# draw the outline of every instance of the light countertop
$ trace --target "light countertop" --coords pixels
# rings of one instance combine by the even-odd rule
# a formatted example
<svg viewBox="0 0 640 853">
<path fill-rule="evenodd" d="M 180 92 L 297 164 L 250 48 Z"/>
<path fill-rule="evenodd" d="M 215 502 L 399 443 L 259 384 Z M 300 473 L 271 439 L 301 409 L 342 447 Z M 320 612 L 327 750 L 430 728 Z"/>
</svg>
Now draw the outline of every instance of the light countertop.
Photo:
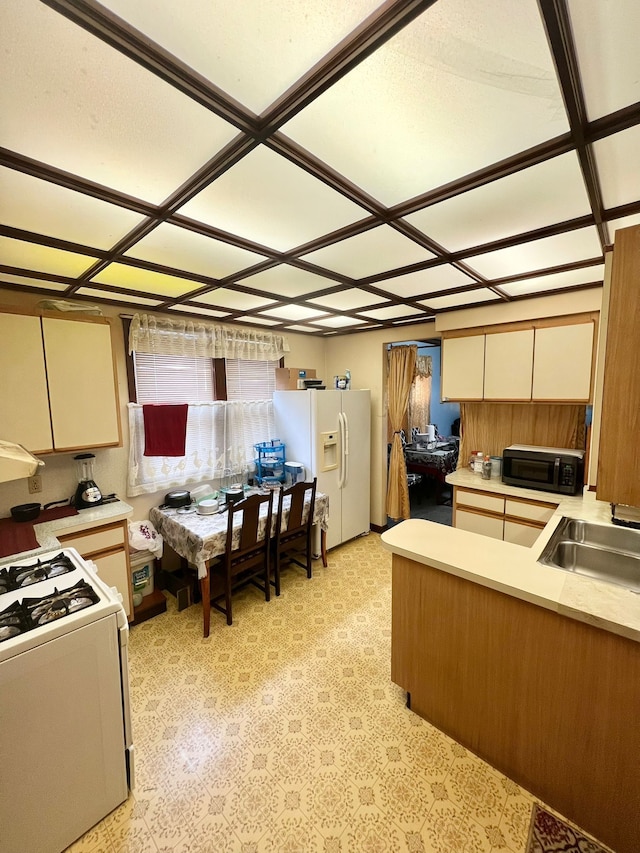
<svg viewBox="0 0 640 853">
<path fill-rule="evenodd" d="M 16 560 L 38 555 L 42 553 L 62 547 L 56 535 L 72 532 L 78 532 L 104 524 L 121 521 L 132 516 L 133 508 L 121 500 L 102 505 L 95 508 L 79 510 L 78 515 L 68 516 L 34 525 L 34 533 L 39 544 L 38 548 L 5 557 L 0 560 L 0 565 L 4 565 Z"/>
<path fill-rule="evenodd" d="M 595 493 L 586 491 L 574 497 L 505 485 L 499 480 L 482 480 L 481 475 L 461 469 L 447 476 L 446 481 L 455 486 L 478 489 L 492 493 L 557 504 L 557 509 L 531 548 L 420 519 L 410 519 L 394 526 L 381 535 L 383 544 L 390 552 L 439 569 L 570 617 L 640 642 L 640 595 L 615 585 L 539 564 L 537 559 L 563 515 L 601 523 L 611 523 L 611 508 L 609 503 L 596 500 Z"/>
</svg>

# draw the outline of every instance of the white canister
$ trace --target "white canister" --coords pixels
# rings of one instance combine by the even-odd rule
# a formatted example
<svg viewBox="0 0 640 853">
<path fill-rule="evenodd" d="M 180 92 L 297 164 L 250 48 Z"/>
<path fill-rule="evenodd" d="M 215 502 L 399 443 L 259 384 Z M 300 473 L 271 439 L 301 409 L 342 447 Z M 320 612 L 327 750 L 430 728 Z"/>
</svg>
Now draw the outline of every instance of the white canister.
<svg viewBox="0 0 640 853">
<path fill-rule="evenodd" d="M 491 479 L 501 479 L 502 457 L 496 456 L 490 456 L 491 464 Z"/>
<path fill-rule="evenodd" d="M 427 442 L 430 443 L 435 442 L 436 438 L 435 425 L 433 424 L 426 424 L 426 430 Z"/>
</svg>

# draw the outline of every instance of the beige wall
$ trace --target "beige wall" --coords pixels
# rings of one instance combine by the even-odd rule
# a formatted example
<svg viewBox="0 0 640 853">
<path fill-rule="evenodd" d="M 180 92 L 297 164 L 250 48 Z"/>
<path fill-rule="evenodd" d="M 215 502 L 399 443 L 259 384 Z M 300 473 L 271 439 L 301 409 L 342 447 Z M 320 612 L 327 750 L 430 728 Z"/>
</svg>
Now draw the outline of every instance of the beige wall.
<svg viewBox="0 0 640 853">
<path fill-rule="evenodd" d="M 487 306 L 439 315 L 437 322 L 431 321 L 394 330 L 384 329 L 323 339 L 312 335 L 286 333 L 291 348 L 285 359 L 285 366 L 317 369 L 317 374 L 330 388 L 334 377 L 350 368 L 353 388 L 367 388 L 371 390 L 372 408 L 371 458 L 371 524 L 383 527 L 386 523 L 386 449 L 385 344 L 438 337 L 443 328 L 459 328 L 600 309 L 601 288 L 571 294 L 560 294 L 496 306 Z M 104 315 L 110 319 L 115 343 L 122 417 L 124 447 L 97 451 L 95 474 L 97 482 L 104 494 L 114 492 L 120 496 L 125 497 L 128 460 L 128 435 L 126 409 L 128 394 L 126 380 L 125 349 L 120 314 L 136 312 L 136 306 L 102 306 Z M 75 490 L 76 481 L 73 454 L 45 457 L 46 466 L 43 470 L 43 492 L 34 498 L 44 503 L 70 496 Z M 0 517 L 7 516 L 12 505 L 35 500 L 28 492 L 25 480 L 0 485 Z M 43 298 L 43 294 L 31 294 L 0 288 L 0 304 L 33 308 Z M 134 508 L 134 519 L 148 518 L 149 509 L 161 501 L 163 493 L 127 499 Z"/>
</svg>

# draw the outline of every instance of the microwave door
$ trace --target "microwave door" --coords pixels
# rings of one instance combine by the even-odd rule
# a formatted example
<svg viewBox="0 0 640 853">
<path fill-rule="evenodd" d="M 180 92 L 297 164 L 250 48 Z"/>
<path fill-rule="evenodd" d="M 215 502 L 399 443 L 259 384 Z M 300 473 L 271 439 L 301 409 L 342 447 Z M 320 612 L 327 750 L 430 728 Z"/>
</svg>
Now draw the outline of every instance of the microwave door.
<svg viewBox="0 0 640 853">
<path fill-rule="evenodd" d="M 541 485 L 552 485 L 557 482 L 555 469 L 556 463 L 560 460 L 551 460 L 524 458 L 512 458 L 509 460 L 511 469 L 510 476 L 522 482 L 534 483 Z"/>
</svg>

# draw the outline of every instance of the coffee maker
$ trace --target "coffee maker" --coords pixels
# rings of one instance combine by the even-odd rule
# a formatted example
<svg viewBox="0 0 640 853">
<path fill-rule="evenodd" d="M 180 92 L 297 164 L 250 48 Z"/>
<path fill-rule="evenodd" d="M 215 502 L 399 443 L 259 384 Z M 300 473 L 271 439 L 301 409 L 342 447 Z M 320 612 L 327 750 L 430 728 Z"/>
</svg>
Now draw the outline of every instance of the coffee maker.
<svg viewBox="0 0 640 853">
<path fill-rule="evenodd" d="M 102 502 L 102 494 L 93 477 L 93 462 L 95 455 L 91 453 L 85 453 L 74 456 L 77 464 L 78 485 L 75 493 L 74 502 L 76 509 L 82 509 L 96 507 Z"/>
</svg>

